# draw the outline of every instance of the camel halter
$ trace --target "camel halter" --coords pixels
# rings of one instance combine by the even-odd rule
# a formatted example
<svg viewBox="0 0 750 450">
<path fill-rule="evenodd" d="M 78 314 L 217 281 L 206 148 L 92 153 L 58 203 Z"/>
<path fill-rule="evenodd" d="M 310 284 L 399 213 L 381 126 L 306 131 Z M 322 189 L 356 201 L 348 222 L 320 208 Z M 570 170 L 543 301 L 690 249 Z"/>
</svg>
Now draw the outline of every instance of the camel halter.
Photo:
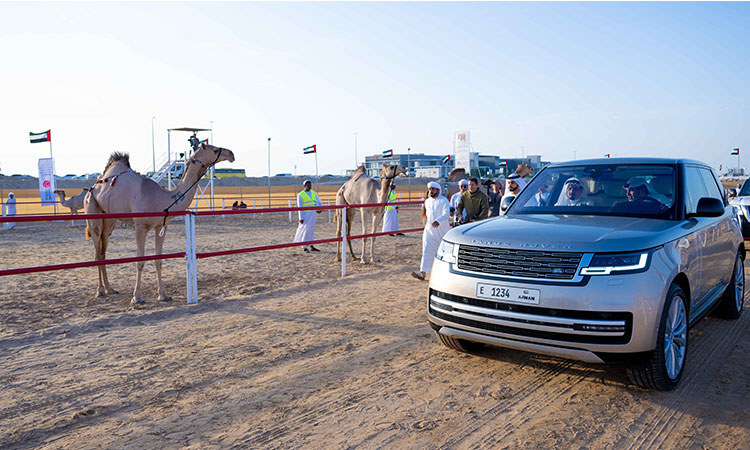
<svg viewBox="0 0 750 450">
<path fill-rule="evenodd" d="M 195 182 L 192 184 L 171 203 L 168 207 L 164 209 L 165 215 L 163 220 L 163 224 L 160 233 L 162 237 L 165 231 L 166 221 L 169 215 L 169 209 L 184 198 L 185 194 L 194 186 L 198 183 L 204 174 L 206 173 L 207 169 L 216 164 L 224 148 L 220 148 L 216 158 L 212 163 L 208 164 L 201 161 L 196 158 L 192 158 L 190 162 L 192 164 L 196 163 L 200 163 L 203 171 L 197 178 Z"/>
</svg>

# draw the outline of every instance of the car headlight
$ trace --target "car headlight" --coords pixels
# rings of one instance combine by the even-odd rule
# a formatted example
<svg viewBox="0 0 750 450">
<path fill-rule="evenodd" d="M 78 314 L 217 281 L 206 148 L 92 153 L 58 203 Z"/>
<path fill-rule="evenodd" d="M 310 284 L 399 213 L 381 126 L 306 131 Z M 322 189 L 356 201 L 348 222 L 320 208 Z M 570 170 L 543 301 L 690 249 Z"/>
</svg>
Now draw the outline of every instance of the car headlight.
<svg viewBox="0 0 750 450">
<path fill-rule="evenodd" d="M 456 244 L 449 242 L 445 240 L 442 240 L 437 251 L 436 258 L 442 261 L 450 263 L 457 263 L 457 255 L 456 255 L 458 247 Z"/>
<path fill-rule="evenodd" d="M 581 275 L 608 275 L 614 272 L 621 273 L 633 273 L 645 271 L 647 268 L 650 252 L 643 252 L 616 254 L 595 254 L 587 267 L 581 269 Z"/>
</svg>

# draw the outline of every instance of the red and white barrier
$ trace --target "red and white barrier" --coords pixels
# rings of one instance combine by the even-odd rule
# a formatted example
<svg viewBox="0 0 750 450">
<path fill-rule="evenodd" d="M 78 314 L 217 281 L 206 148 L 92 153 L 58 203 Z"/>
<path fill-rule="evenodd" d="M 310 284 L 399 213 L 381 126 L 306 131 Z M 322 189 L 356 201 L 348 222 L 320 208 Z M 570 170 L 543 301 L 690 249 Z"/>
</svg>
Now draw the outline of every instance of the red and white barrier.
<svg viewBox="0 0 750 450">
<path fill-rule="evenodd" d="M 197 259 L 309 245 L 337 242 L 342 242 L 342 276 L 346 276 L 346 241 L 393 234 L 393 232 L 380 232 L 350 236 L 346 236 L 346 214 L 342 211 L 342 237 L 322 239 L 304 242 L 278 244 L 210 252 L 196 252 L 196 243 L 195 220 L 196 216 L 220 216 L 240 214 L 275 213 L 316 210 L 330 210 L 367 207 L 381 207 L 385 204 L 373 203 L 373 204 L 272 208 L 254 208 L 238 210 L 184 211 L 170 212 L 169 216 L 185 216 L 185 252 L 146 256 L 112 259 L 0 270 L 0 277 L 4 276 L 51 271 L 146 261 L 164 260 L 184 257 L 186 261 L 187 283 L 186 290 L 188 304 L 197 303 Z M 108 214 L 46 215 L 8 216 L 0 218 L 0 223 L 13 222 L 45 222 L 65 220 L 105 219 L 151 217 L 160 217 L 168 215 L 163 212 L 144 212 L 140 213 Z M 388 203 L 392 206 L 421 204 L 423 201 L 406 201 L 402 202 Z M 423 231 L 422 228 L 399 229 L 397 232 L 404 233 Z"/>
</svg>

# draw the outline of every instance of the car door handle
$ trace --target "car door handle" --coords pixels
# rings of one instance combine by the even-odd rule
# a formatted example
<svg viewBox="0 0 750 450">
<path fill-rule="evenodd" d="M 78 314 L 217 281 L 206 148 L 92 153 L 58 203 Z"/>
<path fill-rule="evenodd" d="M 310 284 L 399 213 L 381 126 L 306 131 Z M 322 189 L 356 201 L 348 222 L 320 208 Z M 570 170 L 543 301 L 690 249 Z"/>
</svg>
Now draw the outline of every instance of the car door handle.
<svg viewBox="0 0 750 450">
<path fill-rule="evenodd" d="M 686 239 L 682 239 L 678 244 L 678 248 L 683 249 L 688 249 L 690 246 L 690 244 L 688 240 Z"/>
</svg>

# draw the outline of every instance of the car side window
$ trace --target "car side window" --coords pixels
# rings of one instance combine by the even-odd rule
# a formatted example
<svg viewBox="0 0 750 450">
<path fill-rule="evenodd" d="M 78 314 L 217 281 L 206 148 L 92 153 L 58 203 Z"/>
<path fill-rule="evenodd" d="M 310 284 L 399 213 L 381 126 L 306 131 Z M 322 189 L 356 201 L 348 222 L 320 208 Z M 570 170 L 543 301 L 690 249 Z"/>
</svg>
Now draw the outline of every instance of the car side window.
<svg viewBox="0 0 750 450">
<path fill-rule="evenodd" d="M 686 215 L 697 213 L 697 205 L 700 198 L 708 196 L 704 181 L 699 168 L 692 166 L 685 166 L 685 184 L 686 200 L 685 198 Z"/>
<path fill-rule="evenodd" d="M 723 196 L 721 191 L 712 173 L 708 169 L 702 168 L 699 171 L 702 177 L 707 190 L 707 193 L 709 197 L 717 198 L 723 202 Z"/>
</svg>

